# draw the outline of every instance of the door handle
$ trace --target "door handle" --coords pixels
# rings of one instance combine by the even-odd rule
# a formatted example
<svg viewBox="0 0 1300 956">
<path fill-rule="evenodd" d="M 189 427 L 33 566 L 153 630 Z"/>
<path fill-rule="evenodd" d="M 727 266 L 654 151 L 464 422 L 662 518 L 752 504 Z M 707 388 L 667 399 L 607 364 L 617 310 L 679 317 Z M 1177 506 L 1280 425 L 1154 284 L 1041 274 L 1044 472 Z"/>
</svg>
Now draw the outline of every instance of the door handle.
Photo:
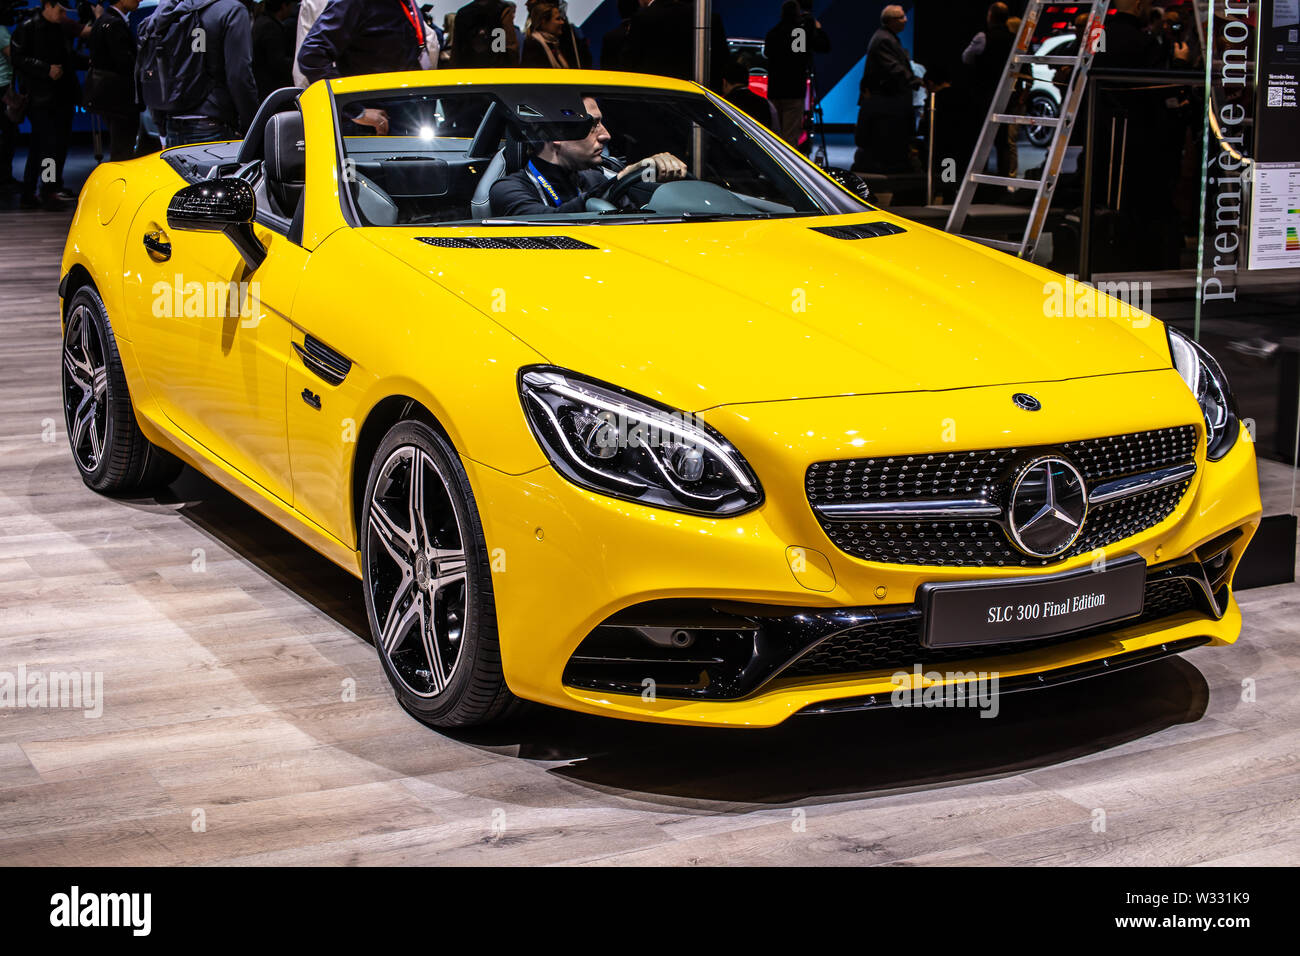
<svg viewBox="0 0 1300 956">
<path fill-rule="evenodd" d="M 144 235 L 143 244 L 152 260 L 156 262 L 162 262 L 168 260 L 171 255 L 171 244 L 165 233 L 160 230 L 154 230 Z"/>
</svg>

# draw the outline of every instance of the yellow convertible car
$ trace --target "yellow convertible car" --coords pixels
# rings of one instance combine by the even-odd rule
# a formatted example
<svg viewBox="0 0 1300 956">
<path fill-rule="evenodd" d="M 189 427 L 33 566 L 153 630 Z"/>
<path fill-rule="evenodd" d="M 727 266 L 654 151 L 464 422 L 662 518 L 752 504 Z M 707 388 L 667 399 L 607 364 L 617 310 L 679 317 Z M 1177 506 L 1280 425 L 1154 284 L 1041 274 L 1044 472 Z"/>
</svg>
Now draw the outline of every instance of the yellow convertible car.
<svg viewBox="0 0 1300 956">
<path fill-rule="evenodd" d="M 1242 625 L 1231 577 L 1261 517 L 1253 450 L 1219 366 L 1192 340 L 1086 287 L 1070 285 L 1044 269 L 872 208 L 851 175 L 820 170 L 724 101 L 689 83 L 620 73 L 514 70 L 359 76 L 271 94 L 243 141 L 187 146 L 96 169 L 82 193 L 62 262 L 63 394 L 73 460 L 89 488 L 116 496 L 147 493 L 190 464 L 362 580 L 372 639 L 402 707 L 432 726 L 463 726 L 499 718 L 521 700 L 632 719 L 698 725 L 768 727 L 795 715 L 891 705 L 898 690 L 958 688 L 978 675 L 997 675 L 1001 692 L 1048 686 L 1235 639 Z"/>
</svg>

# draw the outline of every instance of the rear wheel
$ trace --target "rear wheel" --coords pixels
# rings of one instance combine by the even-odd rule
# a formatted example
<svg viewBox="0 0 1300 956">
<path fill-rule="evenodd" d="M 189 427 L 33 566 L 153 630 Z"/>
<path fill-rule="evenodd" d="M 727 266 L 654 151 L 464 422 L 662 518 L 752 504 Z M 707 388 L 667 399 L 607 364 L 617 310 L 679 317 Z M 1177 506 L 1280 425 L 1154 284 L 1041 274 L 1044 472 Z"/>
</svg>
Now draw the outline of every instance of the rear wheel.
<svg viewBox="0 0 1300 956">
<path fill-rule="evenodd" d="M 380 444 L 370 465 L 360 537 L 367 616 L 378 656 L 400 703 L 410 714 L 435 727 L 461 727 L 487 723 L 505 715 L 515 702 L 506 685 L 501 667 L 489 560 L 473 495 L 459 458 L 446 439 L 422 422 L 406 421 L 393 426 Z"/>
<path fill-rule="evenodd" d="M 75 463 L 86 486 L 101 493 L 123 495 L 147 492 L 172 482 L 182 467 L 178 459 L 146 440 L 136 420 L 116 344 L 103 302 L 89 285 L 78 290 L 70 303 L 64 332 L 62 354 L 62 386 L 66 428 Z"/>
</svg>

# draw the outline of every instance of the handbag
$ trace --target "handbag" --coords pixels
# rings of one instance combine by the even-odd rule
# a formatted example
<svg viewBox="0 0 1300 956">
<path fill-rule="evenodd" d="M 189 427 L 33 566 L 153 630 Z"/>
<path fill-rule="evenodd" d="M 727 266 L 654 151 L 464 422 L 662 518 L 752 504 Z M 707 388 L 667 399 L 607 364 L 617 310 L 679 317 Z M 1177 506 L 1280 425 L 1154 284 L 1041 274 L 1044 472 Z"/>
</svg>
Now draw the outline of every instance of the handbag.
<svg viewBox="0 0 1300 956">
<path fill-rule="evenodd" d="M 26 116 L 28 101 L 27 94 L 18 92 L 12 83 L 6 90 L 3 99 L 3 109 L 8 120 L 15 125 L 21 124 Z"/>
</svg>

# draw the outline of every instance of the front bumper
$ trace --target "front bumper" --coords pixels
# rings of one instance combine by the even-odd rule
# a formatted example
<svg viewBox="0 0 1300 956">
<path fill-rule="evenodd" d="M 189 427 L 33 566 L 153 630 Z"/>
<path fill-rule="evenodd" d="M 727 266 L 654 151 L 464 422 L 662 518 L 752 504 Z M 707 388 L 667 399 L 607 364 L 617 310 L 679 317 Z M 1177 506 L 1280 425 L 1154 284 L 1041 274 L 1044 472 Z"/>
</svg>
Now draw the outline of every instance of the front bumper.
<svg viewBox="0 0 1300 956">
<path fill-rule="evenodd" d="M 1023 568 L 900 566 L 862 561 L 837 550 L 816 522 L 803 491 L 802 474 L 809 461 L 861 453 L 864 438 L 873 455 L 922 450 L 931 428 L 899 429 L 901 417 L 940 424 L 953 400 L 951 393 L 770 403 L 758 414 L 741 406 L 705 414 L 754 464 L 769 497 L 760 509 L 733 519 L 711 519 L 651 509 L 580 490 L 548 467 L 513 477 L 466 459 L 489 547 L 505 678 L 514 693 L 527 699 L 578 711 L 664 723 L 759 727 L 776 725 L 793 714 L 892 694 L 899 666 L 820 676 L 776 673 L 735 699 L 643 697 L 634 685 L 575 680 L 570 661 L 594 629 L 651 602 L 702 602 L 741 610 L 750 605 L 827 615 L 850 610 L 884 614 L 911 606 L 925 582 L 982 580 L 1026 575 Z M 1197 477 L 1172 515 L 1151 529 L 1105 548 L 1106 561 L 1137 554 L 1153 571 L 1189 561 L 1223 533 L 1238 530 L 1219 571 L 1228 581 L 1261 517 L 1253 449 L 1245 435 L 1220 462 L 1207 463 L 1199 448 Z M 996 671 L 1007 679 L 1091 672 L 1096 663 L 1204 638 L 1215 644 L 1232 643 L 1241 631 L 1240 610 L 1228 590 L 1219 602 L 1152 620 L 1135 619 L 1111 631 L 944 662 L 945 671 Z M 1115 377 L 1107 383 L 1114 407 L 1098 409 L 1095 382 L 1039 383 L 1032 391 L 1058 412 L 1022 421 L 1012 440 L 1021 444 L 1090 437 L 1196 421 L 1197 412 L 1180 380 L 1170 389 L 1168 372 Z M 966 447 L 997 447 L 1009 438 L 1002 403 L 1019 387 L 964 390 L 961 440 Z M 1042 569 L 1044 575 L 1086 568 L 1096 557 L 1087 553 Z M 887 422 L 878 438 L 860 425 L 867 421 Z M 806 434 L 809 420 L 823 425 L 801 442 L 790 436 Z"/>
</svg>

